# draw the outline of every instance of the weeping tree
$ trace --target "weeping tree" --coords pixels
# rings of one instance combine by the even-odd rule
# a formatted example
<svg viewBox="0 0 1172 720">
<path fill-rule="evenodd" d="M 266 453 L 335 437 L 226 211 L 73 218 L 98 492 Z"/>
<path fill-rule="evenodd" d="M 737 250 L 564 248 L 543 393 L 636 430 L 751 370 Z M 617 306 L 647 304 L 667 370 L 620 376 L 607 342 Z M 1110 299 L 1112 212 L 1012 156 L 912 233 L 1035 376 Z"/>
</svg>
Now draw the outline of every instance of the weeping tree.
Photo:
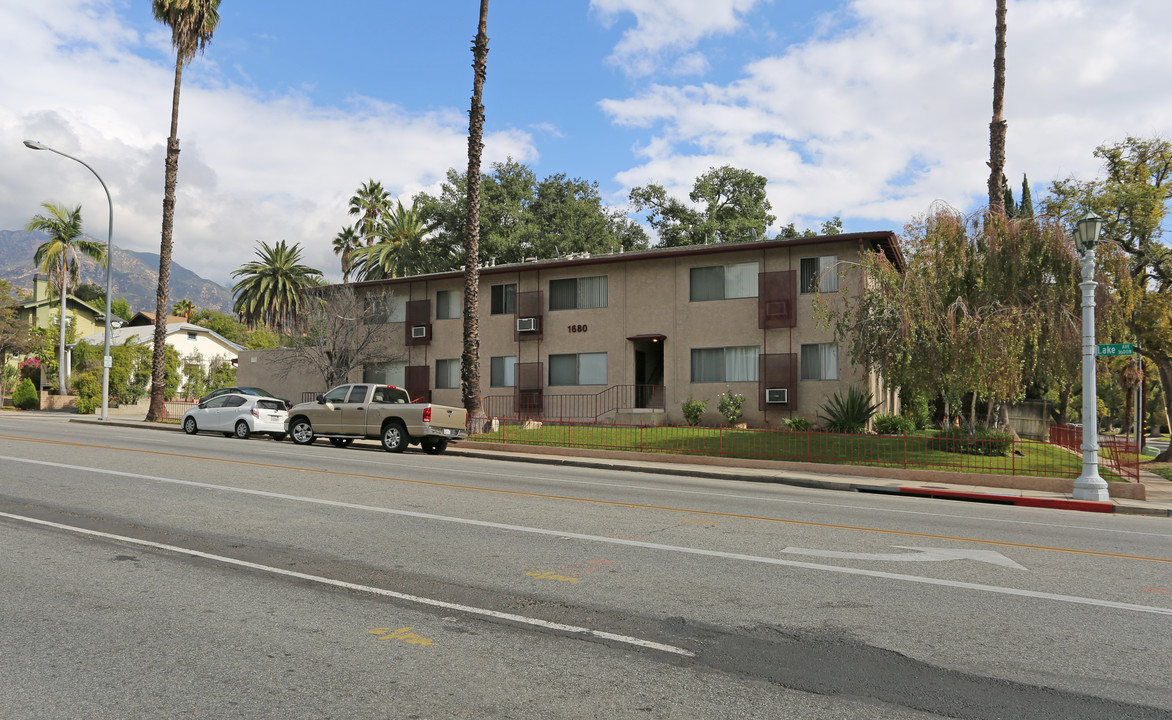
<svg viewBox="0 0 1172 720">
<path fill-rule="evenodd" d="M 467 210 L 465 254 L 463 332 L 463 349 L 461 361 L 461 380 L 463 404 L 470 416 L 479 415 L 481 407 L 479 348 L 479 326 L 478 319 L 480 198 L 482 141 L 485 116 L 482 95 L 485 80 L 488 49 L 487 22 L 488 0 L 481 0 L 480 5 L 478 31 L 473 45 L 474 63 L 474 82 L 470 113 L 468 148 L 467 193 Z"/>
</svg>

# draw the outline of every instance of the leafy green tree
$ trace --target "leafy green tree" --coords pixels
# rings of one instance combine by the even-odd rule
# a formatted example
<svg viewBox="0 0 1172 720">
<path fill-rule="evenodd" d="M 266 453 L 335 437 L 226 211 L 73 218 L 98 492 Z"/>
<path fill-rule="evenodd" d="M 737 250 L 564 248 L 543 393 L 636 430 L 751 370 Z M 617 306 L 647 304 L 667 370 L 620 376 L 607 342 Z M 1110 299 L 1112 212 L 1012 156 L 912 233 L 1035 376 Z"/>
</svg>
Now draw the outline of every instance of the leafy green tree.
<svg viewBox="0 0 1172 720">
<path fill-rule="evenodd" d="M 111 310 L 112 314 L 127 322 L 133 317 L 128 301 L 124 298 L 114 298 L 111 303 Z"/>
<path fill-rule="evenodd" d="M 302 264 L 300 244 L 289 246 L 282 240 L 271 247 L 262 241 L 256 254 L 260 260 L 243 265 L 231 274 L 240 279 L 232 289 L 236 297 L 233 310 L 251 329 L 262 324 L 279 331 L 293 328 L 297 315 L 307 303 L 300 290 L 321 285 L 321 271 Z"/>
<path fill-rule="evenodd" d="M 170 27 L 172 45 L 176 52 L 176 59 L 170 125 L 165 164 L 165 180 L 158 280 L 152 366 L 151 401 L 146 418 L 148 422 L 162 419 L 164 395 L 166 389 L 165 362 L 167 301 L 169 296 L 169 278 L 172 254 L 174 217 L 179 153 L 178 122 L 182 70 L 197 54 L 204 51 L 210 42 L 219 22 L 218 6 L 221 0 L 151 0 L 155 19 Z"/>
<path fill-rule="evenodd" d="M 39 406 L 39 395 L 33 383 L 30 379 L 26 378 L 18 385 L 12 396 L 13 405 L 18 408 L 25 410 L 33 409 Z"/>
<path fill-rule="evenodd" d="M 31 326 L 20 318 L 16 308 L 17 300 L 16 291 L 8 281 L 0 280 L 0 367 L 7 367 L 7 358 L 12 355 L 22 355 L 28 353 L 34 344 L 34 338 Z M 0 397 L 2 397 L 9 383 L 0 382 Z"/>
<path fill-rule="evenodd" d="M 220 356 L 212 359 L 209 365 L 207 380 L 209 388 L 213 388 L 232 386 L 236 384 L 236 368 L 230 363 L 224 361 Z"/>
<path fill-rule="evenodd" d="M 366 245 L 371 245 L 376 241 L 379 222 L 390 202 L 390 196 L 380 183 L 372 179 L 360 186 L 354 195 L 350 198 L 348 206 L 348 213 L 357 218 L 354 227 L 355 232 L 361 237 L 365 239 Z"/>
<path fill-rule="evenodd" d="M 1138 340 L 1138 352 L 1154 364 L 1160 377 L 1165 412 L 1172 411 L 1169 394 L 1172 383 L 1172 251 L 1161 239 L 1172 193 L 1172 143 L 1160 137 L 1145 138 L 1129 137 L 1123 141 L 1099 146 L 1093 154 L 1103 162 L 1103 177 L 1085 181 L 1072 177 L 1052 183 L 1050 195 L 1042 201 L 1043 213 L 1061 218 L 1070 226 L 1089 210 L 1105 218 L 1098 255 L 1103 256 L 1100 265 L 1116 292 L 1127 332 L 1120 340 Z M 1166 450 L 1156 459 L 1162 462 L 1172 461 L 1172 452 Z M 1117 251 L 1123 256 L 1120 262 L 1112 262 L 1111 252 Z"/>
<path fill-rule="evenodd" d="M 1022 198 L 1020 203 L 1016 209 L 1015 217 L 1022 218 L 1030 218 L 1034 217 L 1034 209 L 1030 187 L 1027 176 L 1023 173 L 1022 192 Z"/>
<path fill-rule="evenodd" d="M 172 312 L 177 316 L 183 316 L 190 323 L 191 314 L 195 311 L 195 306 L 189 299 L 183 298 L 172 305 Z"/>
<path fill-rule="evenodd" d="M 49 240 L 38 247 L 34 255 L 34 262 L 45 272 L 57 279 L 56 287 L 60 301 L 58 367 L 58 388 L 61 393 L 66 393 L 65 368 L 59 361 L 65 357 L 66 333 L 66 302 L 71 278 L 76 282 L 80 254 L 87 256 L 105 266 L 105 245 L 85 238 L 82 234 L 81 205 L 77 206 L 71 210 L 60 204 L 46 202 L 41 205 L 49 212 L 45 215 L 36 215 L 25 225 L 25 230 L 44 232 L 49 235 Z"/>
<path fill-rule="evenodd" d="M 437 266 L 436 260 L 425 247 L 425 240 L 434 228 L 434 224 L 430 224 L 421 216 L 418 200 L 409 208 L 405 208 L 400 200 L 380 221 L 377 232 L 378 240 L 375 244 L 353 250 L 351 260 L 359 280 L 375 280 L 419 274 L 449 269 L 450 265 Z"/>
<path fill-rule="evenodd" d="M 630 194 L 631 204 L 637 212 L 647 211 L 646 219 L 659 236 L 661 244 L 668 247 L 703 244 L 710 242 L 745 242 L 764 238 L 766 229 L 775 219 L 765 191 L 767 179 L 748 170 L 723 166 L 712 168 L 697 178 L 689 195 L 692 206 L 668 195 L 663 187 L 655 184 L 634 188 Z"/>
</svg>

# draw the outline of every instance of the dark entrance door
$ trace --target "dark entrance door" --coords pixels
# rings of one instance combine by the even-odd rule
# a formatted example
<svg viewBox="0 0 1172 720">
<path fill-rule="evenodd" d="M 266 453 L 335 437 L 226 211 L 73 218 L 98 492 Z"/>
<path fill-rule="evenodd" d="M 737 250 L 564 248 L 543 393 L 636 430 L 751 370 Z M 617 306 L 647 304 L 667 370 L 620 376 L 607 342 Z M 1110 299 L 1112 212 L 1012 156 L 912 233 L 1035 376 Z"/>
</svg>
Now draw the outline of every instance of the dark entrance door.
<svg viewBox="0 0 1172 720">
<path fill-rule="evenodd" d="M 662 388 L 664 380 L 664 338 L 660 336 L 632 338 L 635 362 L 634 375 L 636 385 L 635 408 L 662 408 Z"/>
</svg>

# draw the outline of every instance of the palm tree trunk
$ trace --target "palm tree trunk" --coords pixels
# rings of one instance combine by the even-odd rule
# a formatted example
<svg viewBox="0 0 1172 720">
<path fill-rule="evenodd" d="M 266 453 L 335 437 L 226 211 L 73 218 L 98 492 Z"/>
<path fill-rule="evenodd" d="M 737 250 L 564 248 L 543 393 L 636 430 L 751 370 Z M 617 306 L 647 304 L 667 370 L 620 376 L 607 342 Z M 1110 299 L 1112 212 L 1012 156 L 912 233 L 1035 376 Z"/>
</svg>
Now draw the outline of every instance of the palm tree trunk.
<svg viewBox="0 0 1172 720">
<path fill-rule="evenodd" d="M 145 421 L 156 422 L 162 420 L 164 412 L 165 375 L 165 345 L 166 339 L 167 301 L 169 294 L 169 276 L 172 252 L 172 241 L 179 148 L 177 132 L 182 66 L 181 54 L 177 53 L 170 132 L 165 163 L 165 185 L 160 252 L 160 261 L 156 300 L 156 313 L 153 346 L 150 403 Z"/>
<path fill-rule="evenodd" d="M 486 61 L 488 50 L 488 39 L 486 29 L 488 0 L 481 0 L 478 30 L 474 46 L 474 89 L 471 106 L 468 146 L 466 248 L 464 294 L 464 344 L 461 366 L 463 404 L 470 417 L 479 416 L 481 409 L 481 388 L 480 383 L 478 302 L 479 270 L 478 264 L 480 197 L 481 175 L 480 170 L 483 141 L 484 108 L 482 102 L 482 93 L 486 75 Z"/>
<path fill-rule="evenodd" d="M 996 9 L 996 30 L 993 96 L 993 116 L 990 125 L 990 174 L 988 182 L 989 204 L 990 212 L 1005 215 L 1004 171 L 1006 148 L 1007 122 L 1003 119 L 1003 105 L 1005 80 L 1006 16 L 1006 0 L 997 0 Z"/>
</svg>

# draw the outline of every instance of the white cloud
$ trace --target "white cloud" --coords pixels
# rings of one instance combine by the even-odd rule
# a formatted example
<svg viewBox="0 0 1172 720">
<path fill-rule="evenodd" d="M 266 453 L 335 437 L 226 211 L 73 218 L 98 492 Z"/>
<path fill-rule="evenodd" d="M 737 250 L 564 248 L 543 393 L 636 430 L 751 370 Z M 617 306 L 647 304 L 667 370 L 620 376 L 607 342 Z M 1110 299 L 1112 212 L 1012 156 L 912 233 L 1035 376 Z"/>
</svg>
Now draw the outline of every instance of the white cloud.
<svg viewBox="0 0 1172 720">
<path fill-rule="evenodd" d="M 321 107 L 294 93 L 268 97 L 222 81 L 218 68 L 205 55 L 185 70 L 179 121 L 181 149 L 175 227 L 175 261 L 207 278 L 228 283 L 228 271 L 252 259 L 257 242 L 285 239 L 303 245 L 305 261 L 336 279 L 340 273 L 329 242 L 348 220 L 345 203 L 360 183 L 373 176 L 396 196 L 438 186 L 448 168 L 466 166 L 467 115 L 456 109 L 416 113 L 363 97 L 350 98 L 345 107 Z M 105 239 L 107 199 L 87 170 L 61 157 L 26 150 L 20 141 L 33 138 L 86 161 L 102 175 L 114 199 L 114 244 L 133 250 L 157 252 L 160 234 L 165 144 L 169 126 L 173 63 L 148 61 L 137 55 L 170 54 L 168 34 L 139 35 L 123 26 L 102 0 L 42 0 L 38 3 L 0 2 L 0 47 L 26 71 L 0 73 L 0 224 L 3 229 L 21 228 L 46 199 L 82 204 L 87 233 Z M 512 157 L 525 162 L 537 157 L 531 136 L 524 131 L 512 130 L 486 134 L 485 163 Z"/>
<path fill-rule="evenodd" d="M 643 76 L 655 71 L 666 53 L 686 51 L 702 38 L 732 33 L 742 26 L 742 17 L 763 0 L 591 0 L 591 7 L 599 13 L 604 22 L 613 23 L 625 12 L 635 15 L 635 26 L 625 32 L 615 48 L 610 60 L 634 76 Z M 703 56 L 685 58 L 683 66 L 676 65 L 675 73 L 695 73 Z"/>
<path fill-rule="evenodd" d="M 878 222 L 894 226 L 924 211 L 937 198 L 971 209 L 982 204 L 987 180 L 988 126 L 992 113 L 993 5 L 965 0 L 857 0 L 836 19 L 843 24 L 773 57 L 763 57 L 745 66 L 740 78 L 728 84 L 654 85 L 629 98 L 603 100 L 601 106 L 615 124 L 651 133 L 638 150 L 642 163 L 616 175 L 626 188 L 655 181 L 685 191 L 699 170 L 727 163 L 751 169 L 769 178 L 770 199 L 782 225 L 792 220 L 815 227 L 821 219 L 841 213 L 851 229 L 874 229 Z M 1129 135 L 1171 134 L 1172 99 L 1155 80 L 1172 61 L 1167 29 L 1172 26 L 1172 4 L 1123 0 L 1105 14 L 1093 0 L 1021 0 L 1009 4 L 1006 115 L 1009 127 L 1007 173 L 1016 193 L 1023 173 L 1028 173 L 1036 195 L 1053 179 L 1073 173 L 1091 177 L 1099 168 L 1091 152 L 1096 145 Z"/>
</svg>

